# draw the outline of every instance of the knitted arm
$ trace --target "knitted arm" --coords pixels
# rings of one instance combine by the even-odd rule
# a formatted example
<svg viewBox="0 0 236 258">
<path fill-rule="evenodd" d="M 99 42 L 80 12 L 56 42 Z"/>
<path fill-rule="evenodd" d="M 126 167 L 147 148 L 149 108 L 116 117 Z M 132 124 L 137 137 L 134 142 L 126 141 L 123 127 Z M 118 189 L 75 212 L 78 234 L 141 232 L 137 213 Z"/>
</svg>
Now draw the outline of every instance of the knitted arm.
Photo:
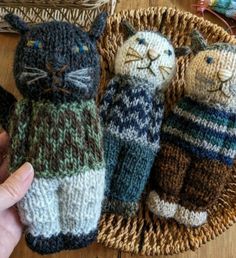
<svg viewBox="0 0 236 258">
<path fill-rule="evenodd" d="M 160 94 L 156 94 L 153 100 L 153 105 L 151 113 L 149 129 L 149 135 L 148 133 L 150 143 L 152 144 L 156 152 L 157 151 L 159 150 L 160 130 L 160 129 L 162 122 L 164 110 L 164 96 Z"/>
<path fill-rule="evenodd" d="M 114 95 L 118 86 L 118 82 L 114 79 L 112 79 L 108 84 L 106 91 L 100 103 L 100 114 L 103 124 L 106 120 L 106 116 L 111 106 L 112 106 L 113 98 Z"/>
<path fill-rule="evenodd" d="M 14 104 L 16 101 L 15 97 L 0 86 L 0 127 L 1 125 L 3 129 L 7 131 L 8 127 L 9 118 L 11 109 Z"/>
</svg>

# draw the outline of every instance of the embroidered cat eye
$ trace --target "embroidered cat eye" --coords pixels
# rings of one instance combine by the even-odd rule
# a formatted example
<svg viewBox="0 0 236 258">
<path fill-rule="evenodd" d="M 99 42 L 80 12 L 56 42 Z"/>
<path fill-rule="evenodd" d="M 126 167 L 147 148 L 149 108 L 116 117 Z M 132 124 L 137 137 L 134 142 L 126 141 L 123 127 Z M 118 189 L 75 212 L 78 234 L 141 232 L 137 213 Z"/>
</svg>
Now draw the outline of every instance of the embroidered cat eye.
<svg viewBox="0 0 236 258">
<path fill-rule="evenodd" d="M 138 38 L 136 39 L 140 45 L 147 45 L 147 43 L 145 39 L 143 38 Z"/>
<path fill-rule="evenodd" d="M 73 48 L 73 52 L 77 53 L 81 53 L 89 51 L 89 50 L 88 46 L 84 45 L 77 45 L 79 46 L 74 46 Z"/>
<path fill-rule="evenodd" d="M 207 56 L 206 58 L 205 56 L 205 61 L 209 64 L 215 63 L 214 62 L 214 61 L 213 57 L 211 57 Z"/>
<path fill-rule="evenodd" d="M 171 56 L 173 54 L 171 50 L 167 49 L 169 50 L 166 50 L 163 52 L 169 56 Z"/>
<path fill-rule="evenodd" d="M 35 40 L 31 40 L 27 41 L 27 47 L 33 48 L 36 49 L 42 49 L 43 47 L 43 43 L 41 41 L 37 40 L 33 41 Z"/>
</svg>

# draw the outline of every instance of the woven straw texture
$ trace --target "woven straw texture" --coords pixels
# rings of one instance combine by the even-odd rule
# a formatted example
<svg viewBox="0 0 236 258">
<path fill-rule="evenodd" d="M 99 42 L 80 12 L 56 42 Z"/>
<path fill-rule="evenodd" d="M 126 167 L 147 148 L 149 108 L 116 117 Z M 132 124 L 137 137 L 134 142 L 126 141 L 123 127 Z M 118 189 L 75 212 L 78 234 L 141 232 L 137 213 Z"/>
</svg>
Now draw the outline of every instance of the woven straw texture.
<svg viewBox="0 0 236 258">
<path fill-rule="evenodd" d="M 9 12 L 13 12 L 23 18 L 26 22 L 34 24 L 52 20 L 56 20 L 65 21 L 81 25 L 85 28 L 88 29 L 94 19 L 100 11 L 105 11 L 111 14 L 114 12 L 116 5 L 116 0 L 79 0 L 75 1 L 69 0 L 51 0 L 47 1 L 43 0 L 2 0 L 0 3 L 0 32 L 13 32 L 7 23 L 3 19 L 4 15 Z"/>
<path fill-rule="evenodd" d="M 203 244 L 221 234 L 236 221 L 236 164 L 234 165 L 233 174 L 228 183 L 222 196 L 214 207 L 209 212 L 209 223 L 199 228 L 192 229 L 179 225 L 173 220 L 161 220 L 147 211 L 145 204 L 145 197 L 148 190 L 148 186 L 143 196 L 143 200 L 139 211 L 136 217 L 127 219 L 112 214 L 107 214 L 103 216 L 100 222 L 100 233 L 98 238 L 98 242 L 110 247 L 133 253 L 138 253 L 144 255 L 166 255 L 178 253 L 186 251 L 190 249 L 195 250 Z M 170 38 L 173 43 L 176 47 L 190 44 L 189 32 L 196 28 L 205 36 L 209 43 L 218 41 L 229 42 L 236 44 L 236 40 L 221 28 L 203 19 L 188 13 L 163 7 L 164 8 L 153 8 L 130 11 L 124 11 L 109 18 L 105 34 L 100 43 L 100 49 L 103 59 L 103 75 L 100 93 L 100 98 L 105 90 L 106 84 L 109 79 L 112 75 L 114 67 L 114 60 L 118 46 L 122 44 L 123 40 L 121 21 L 125 19 L 135 26 L 139 30 L 150 30 L 159 31 Z M 166 104 L 167 110 L 172 109 L 176 102 L 184 93 L 184 81 L 185 71 L 192 56 L 178 58 L 178 66 L 177 73 L 166 95 Z"/>
</svg>

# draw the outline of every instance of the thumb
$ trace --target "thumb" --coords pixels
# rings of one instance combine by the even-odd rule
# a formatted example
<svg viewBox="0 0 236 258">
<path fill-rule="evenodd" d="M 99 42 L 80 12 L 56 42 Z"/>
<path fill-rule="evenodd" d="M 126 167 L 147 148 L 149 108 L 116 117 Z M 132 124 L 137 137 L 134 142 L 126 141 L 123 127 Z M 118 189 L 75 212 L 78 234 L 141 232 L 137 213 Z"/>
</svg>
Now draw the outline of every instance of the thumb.
<svg viewBox="0 0 236 258">
<path fill-rule="evenodd" d="M 0 185 L 0 211 L 7 209 L 12 206 L 24 197 L 31 184 L 33 179 L 34 171 L 32 165 L 27 162 L 23 165 L 7 179 L 4 183 Z"/>
</svg>

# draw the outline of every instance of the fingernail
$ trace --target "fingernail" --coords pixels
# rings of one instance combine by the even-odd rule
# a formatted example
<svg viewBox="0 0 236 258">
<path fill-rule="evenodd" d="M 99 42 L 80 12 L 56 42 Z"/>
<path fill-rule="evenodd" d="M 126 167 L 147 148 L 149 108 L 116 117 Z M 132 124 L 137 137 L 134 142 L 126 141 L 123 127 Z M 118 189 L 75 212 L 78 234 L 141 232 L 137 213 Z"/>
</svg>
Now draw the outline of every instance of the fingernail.
<svg viewBox="0 0 236 258">
<path fill-rule="evenodd" d="M 2 131 L 0 134 L 2 137 L 6 137 L 8 135 L 6 131 Z"/>
<path fill-rule="evenodd" d="M 26 180 L 33 174 L 34 170 L 32 165 L 28 162 L 24 163 L 19 169 L 19 174 L 22 181 L 25 181 Z"/>
</svg>

